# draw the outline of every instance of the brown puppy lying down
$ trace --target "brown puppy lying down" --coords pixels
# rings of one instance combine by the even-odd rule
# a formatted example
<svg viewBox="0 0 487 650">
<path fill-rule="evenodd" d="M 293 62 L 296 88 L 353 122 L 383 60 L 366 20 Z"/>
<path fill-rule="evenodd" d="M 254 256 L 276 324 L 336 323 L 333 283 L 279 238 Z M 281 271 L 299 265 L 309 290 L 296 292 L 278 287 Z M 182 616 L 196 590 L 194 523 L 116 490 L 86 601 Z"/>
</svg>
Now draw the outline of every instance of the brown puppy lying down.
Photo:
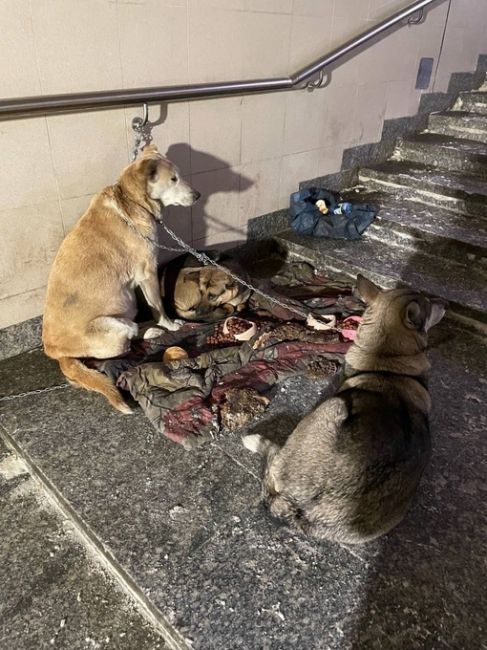
<svg viewBox="0 0 487 650">
<path fill-rule="evenodd" d="M 62 371 L 71 382 L 87 389 L 102 393 L 114 407 L 124 413 L 132 412 L 108 377 L 94 370 L 89 369 L 78 359 L 85 357 L 104 359 L 119 356 L 129 351 L 131 339 L 138 335 L 138 327 L 134 320 L 137 310 L 134 288 L 140 287 L 158 325 L 173 330 L 179 327 L 164 314 L 160 295 L 154 246 L 144 238 L 156 239 L 156 223 L 161 217 L 163 205 L 192 205 L 199 196 L 181 177 L 176 166 L 158 152 L 156 146 L 148 146 L 136 161 L 124 169 L 117 183 L 104 189 L 93 198 L 88 209 L 62 243 L 52 267 L 48 283 L 43 322 L 43 342 L 46 355 L 58 360 Z"/>
<path fill-rule="evenodd" d="M 430 453 L 429 413 L 431 400 L 424 380 L 429 364 L 425 354 L 427 331 L 444 317 L 445 304 L 407 289 L 383 291 L 360 275 L 357 280 L 358 293 L 367 305 L 355 342 L 347 354 L 343 383 L 335 395 L 325 401 L 299 423 L 282 448 L 256 434 L 243 439 L 246 448 L 266 454 L 266 466 L 263 484 L 264 497 L 272 513 L 289 521 L 292 525 L 308 535 L 344 543 L 361 543 L 375 538 L 387 532 L 402 520 L 414 494 Z"/>
<path fill-rule="evenodd" d="M 189 254 L 178 257 L 167 264 L 163 271 L 161 282 L 161 292 L 167 313 L 171 316 L 193 321 L 202 321 L 206 322 L 225 318 L 244 309 L 250 295 L 250 290 L 232 278 L 221 269 L 211 266 L 205 266 L 194 257 Z M 248 282 L 249 278 L 239 263 L 229 254 L 211 254 L 213 260 Z"/>
</svg>

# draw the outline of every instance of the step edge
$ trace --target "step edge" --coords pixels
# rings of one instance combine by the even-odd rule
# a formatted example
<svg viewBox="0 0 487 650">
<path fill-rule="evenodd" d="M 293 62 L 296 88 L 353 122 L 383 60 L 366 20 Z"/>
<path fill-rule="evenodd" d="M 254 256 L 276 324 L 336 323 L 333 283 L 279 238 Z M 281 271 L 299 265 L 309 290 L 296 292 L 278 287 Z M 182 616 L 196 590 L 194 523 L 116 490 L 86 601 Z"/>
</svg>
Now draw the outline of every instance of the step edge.
<svg viewBox="0 0 487 650">
<path fill-rule="evenodd" d="M 427 253 L 426 247 L 430 244 L 436 243 L 448 246 L 449 242 L 458 246 L 462 254 L 468 255 L 472 255 L 477 258 L 468 262 L 482 264 L 481 259 L 487 259 L 487 242 L 485 247 L 477 245 L 465 240 L 454 237 L 449 237 L 435 232 L 423 230 L 415 225 L 405 224 L 387 217 L 381 217 L 379 212 L 379 221 L 370 225 L 367 234 L 375 240 L 381 241 L 379 236 L 371 235 L 383 225 L 387 230 L 391 230 L 401 236 L 402 235 L 418 242 L 419 246 L 415 249 L 417 252 L 432 255 L 438 259 L 449 260 L 444 255 L 433 252 Z M 457 264 L 456 260 L 451 260 L 451 262 Z M 406 244 L 403 248 L 408 248 Z M 400 243 L 397 247 L 401 248 Z M 457 262 L 460 266 L 461 262 Z"/>
</svg>

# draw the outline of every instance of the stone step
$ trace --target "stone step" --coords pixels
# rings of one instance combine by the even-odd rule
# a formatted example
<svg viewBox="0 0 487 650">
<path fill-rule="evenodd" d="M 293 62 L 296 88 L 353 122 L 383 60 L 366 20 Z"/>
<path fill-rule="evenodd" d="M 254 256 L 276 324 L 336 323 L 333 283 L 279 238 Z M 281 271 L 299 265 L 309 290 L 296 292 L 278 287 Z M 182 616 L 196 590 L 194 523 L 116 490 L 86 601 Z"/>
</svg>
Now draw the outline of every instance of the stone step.
<svg viewBox="0 0 487 650">
<path fill-rule="evenodd" d="M 482 178 L 487 178 L 487 144 L 459 138 L 454 138 L 444 135 L 429 133 L 420 133 L 403 138 L 399 138 L 396 148 L 392 157 L 393 160 L 405 160 L 430 165 L 435 168 L 441 168 L 447 170 L 462 171 L 477 175 Z"/>
<path fill-rule="evenodd" d="M 308 260 L 318 268 L 336 273 L 341 276 L 354 277 L 360 272 L 384 287 L 407 286 L 444 299 L 450 303 L 449 315 L 471 324 L 477 329 L 485 332 L 487 327 L 487 282 L 484 274 L 473 273 L 468 259 L 463 264 L 430 255 L 423 252 L 406 251 L 385 241 L 381 241 L 365 236 L 358 241 L 338 240 L 300 236 L 291 231 L 285 231 L 277 236 L 282 244 L 286 246 L 291 255 Z"/>
<path fill-rule="evenodd" d="M 487 91 L 476 91 L 474 92 L 468 92 L 460 93 L 454 107 L 455 110 L 461 110 L 479 114 L 487 115 Z"/>
<path fill-rule="evenodd" d="M 441 111 L 443 112 L 433 113 L 429 116 L 427 132 L 441 134 L 459 138 L 487 143 L 487 114 L 485 115 L 461 111 Z"/>
<path fill-rule="evenodd" d="M 398 161 L 388 161 L 381 164 L 359 169 L 359 180 L 367 187 L 429 205 L 445 208 L 449 211 L 458 212 L 470 215 L 476 219 L 476 223 L 481 223 L 481 217 L 487 216 L 487 184 L 483 180 L 471 175 L 457 172 L 431 169 L 424 165 Z"/>
<path fill-rule="evenodd" d="M 464 215 L 421 203 L 409 198 L 396 197 L 364 188 L 344 196 L 352 201 L 378 204 L 380 208 L 377 218 L 366 231 L 366 236 L 389 241 L 393 244 L 411 250 L 432 254 L 438 257 L 446 257 L 462 263 L 467 259 L 481 269 L 487 270 L 487 219 Z"/>
</svg>

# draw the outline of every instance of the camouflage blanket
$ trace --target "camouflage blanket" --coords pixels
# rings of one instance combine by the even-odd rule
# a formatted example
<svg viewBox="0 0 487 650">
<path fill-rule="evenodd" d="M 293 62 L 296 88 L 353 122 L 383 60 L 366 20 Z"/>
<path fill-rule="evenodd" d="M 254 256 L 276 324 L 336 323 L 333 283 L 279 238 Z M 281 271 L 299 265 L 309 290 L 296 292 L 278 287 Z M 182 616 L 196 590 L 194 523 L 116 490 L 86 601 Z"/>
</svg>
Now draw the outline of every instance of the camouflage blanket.
<svg viewBox="0 0 487 650">
<path fill-rule="evenodd" d="M 129 355 L 123 358 L 92 362 L 95 367 L 112 377 L 120 388 L 128 391 L 140 405 L 155 429 L 186 448 L 192 448 L 211 438 L 230 421 L 247 424 L 253 415 L 261 413 L 269 401 L 265 395 L 274 385 L 291 376 L 304 373 L 330 377 L 339 371 L 363 308 L 362 304 L 352 296 L 351 287 L 318 276 L 309 264 L 290 264 L 265 287 L 266 292 L 278 296 L 280 301 L 291 306 L 295 304 L 316 314 L 336 314 L 337 328 L 325 331 L 313 331 L 304 324 L 301 317 L 254 294 L 251 298 L 248 311 L 241 315 L 257 324 L 257 333 L 250 341 L 216 346 L 208 343 L 208 337 L 214 333 L 216 325 L 188 323 L 176 332 L 163 332 L 159 338 L 135 342 Z M 162 360 L 163 352 L 172 345 L 182 346 L 190 357 L 165 364 Z M 233 419 L 228 417 L 228 412 L 238 410 L 236 394 L 243 398 L 240 415 Z"/>
</svg>

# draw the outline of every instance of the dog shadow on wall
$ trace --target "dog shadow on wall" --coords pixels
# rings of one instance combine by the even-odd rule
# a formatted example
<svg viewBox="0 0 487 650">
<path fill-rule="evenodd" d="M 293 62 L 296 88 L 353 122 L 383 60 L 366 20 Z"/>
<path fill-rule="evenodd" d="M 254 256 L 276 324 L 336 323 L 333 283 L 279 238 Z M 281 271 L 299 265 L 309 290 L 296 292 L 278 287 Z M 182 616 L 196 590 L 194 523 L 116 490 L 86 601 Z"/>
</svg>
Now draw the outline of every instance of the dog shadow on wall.
<svg viewBox="0 0 487 650">
<path fill-rule="evenodd" d="M 246 239 L 245 231 L 239 221 L 239 193 L 247 190 L 254 184 L 251 179 L 231 168 L 227 162 L 211 154 L 194 149 L 185 143 L 178 143 L 170 146 L 166 153 L 167 157 L 179 166 L 183 175 L 188 178 L 190 183 L 201 195 L 196 204 L 190 208 L 176 207 L 166 208 L 164 219 L 169 227 L 187 243 L 199 249 L 209 248 L 229 248 L 243 243 Z M 161 227 L 159 231 L 159 241 L 163 244 L 175 248 L 179 245 Z M 220 194 L 227 195 L 220 203 L 223 207 L 210 210 L 209 207 L 211 198 Z M 175 252 L 161 252 L 160 263 L 176 256 Z M 198 170 L 208 170 L 202 173 L 190 173 L 191 163 L 195 164 L 196 160 Z M 218 240 L 223 232 L 225 241 L 219 245 Z M 212 238 L 216 239 L 216 244 L 211 244 Z"/>
</svg>

